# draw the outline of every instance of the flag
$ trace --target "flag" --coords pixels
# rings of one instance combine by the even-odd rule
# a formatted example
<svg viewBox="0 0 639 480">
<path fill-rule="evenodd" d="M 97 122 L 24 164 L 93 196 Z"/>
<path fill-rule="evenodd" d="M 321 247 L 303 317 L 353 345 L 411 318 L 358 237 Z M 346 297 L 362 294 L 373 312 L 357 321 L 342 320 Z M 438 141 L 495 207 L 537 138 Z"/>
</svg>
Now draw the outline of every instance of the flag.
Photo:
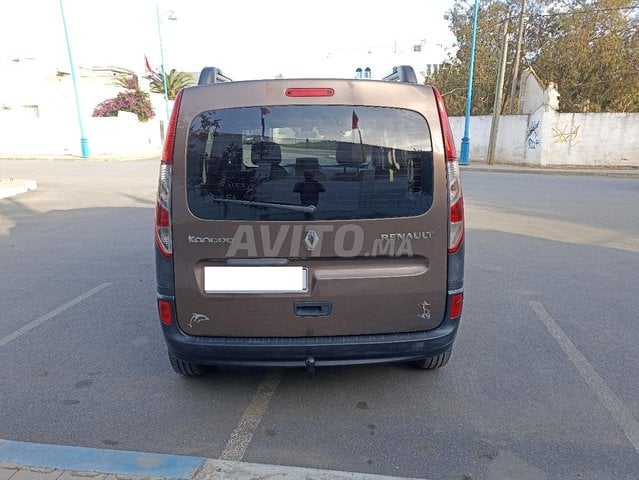
<svg viewBox="0 0 639 480">
<path fill-rule="evenodd" d="M 362 134 L 359 128 L 359 119 L 357 115 L 353 109 L 352 118 L 352 130 L 357 130 L 359 137 L 359 141 L 361 149 L 362 159 L 362 163 L 363 165 L 366 161 L 366 157 L 363 144 L 362 138 Z"/>
<path fill-rule="evenodd" d="M 261 114 L 262 116 L 267 115 L 271 113 L 269 109 L 266 107 L 260 107 Z"/>
<path fill-rule="evenodd" d="M 358 125 L 359 119 L 357 115 L 353 109 L 352 118 L 352 129 L 358 129 L 359 127 Z"/>
<path fill-rule="evenodd" d="M 152 68 L 146 55 L 144 56 L 145 62 L 145 66 L 147 71 L 154 77 L 158 77 L 158 75 Z"/>
</svg>

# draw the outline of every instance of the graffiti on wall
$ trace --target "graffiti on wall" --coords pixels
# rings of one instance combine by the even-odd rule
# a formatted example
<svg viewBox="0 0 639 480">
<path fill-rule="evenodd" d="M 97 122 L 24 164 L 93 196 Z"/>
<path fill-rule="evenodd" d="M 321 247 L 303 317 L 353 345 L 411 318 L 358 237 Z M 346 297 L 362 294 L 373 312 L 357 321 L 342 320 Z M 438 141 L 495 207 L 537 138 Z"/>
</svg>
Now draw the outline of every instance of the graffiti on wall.
<svg viewBox="0 0 639 480">
<path fill-rule="evenodd" d="M 553 127 L 552 132 L 553 142 L 556 144 L 561 144 L 574 145 L 578 143 L 577 137 L 580 129 L 580 125 L 567 124 L 559 127 Z"/>
<path fill-rule="evenodd" d="M 539 129 L 540 121 L 530 123 L 526 134 L 527 146 L 528 149 L 535 149 L 540 142 L 539 137 Z"/>
</svg>

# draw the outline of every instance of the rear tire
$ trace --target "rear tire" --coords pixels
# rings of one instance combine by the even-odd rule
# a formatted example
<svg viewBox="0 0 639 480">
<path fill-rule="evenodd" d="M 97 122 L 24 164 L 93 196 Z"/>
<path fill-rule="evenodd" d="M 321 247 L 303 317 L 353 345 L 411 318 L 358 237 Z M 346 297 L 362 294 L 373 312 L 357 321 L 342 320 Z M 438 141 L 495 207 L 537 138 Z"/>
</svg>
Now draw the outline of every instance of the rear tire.
<svg viewBox="0 0 639 480">
<path fill-rule="evenodd" d="M 202 365 L 185 361 L 178 358 L 170 351 L 168 353 L 171 365 L 174 371 L 179 374 L 186 376 L 197 376 L 202 375 L 205 371 L 205 367 Z"/>
<path fill-rule="evenodd" d="M 450 358 L 452 350 L 448 350 L 443 353 L 439 355 L 433 357 L 417 360 L 412 362 L 412 364 L 415 368 L 428 370 L 432 369 L 436 369 L 445 366 L 448 362 Z"/>
</svg>

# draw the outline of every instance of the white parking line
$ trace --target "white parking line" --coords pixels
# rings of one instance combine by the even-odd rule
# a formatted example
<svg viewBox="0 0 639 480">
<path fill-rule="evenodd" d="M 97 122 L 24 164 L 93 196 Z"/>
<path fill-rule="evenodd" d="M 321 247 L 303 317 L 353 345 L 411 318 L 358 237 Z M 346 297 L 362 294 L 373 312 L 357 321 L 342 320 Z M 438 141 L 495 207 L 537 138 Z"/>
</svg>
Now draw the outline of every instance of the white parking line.
<svg viewBox="0 0 639 480">
<path fill-rule="evenodd" d="M 0 338 L 0 347 L 5 345 L 47 321 L 68 310 L 88 298 L 111 285 L 111 283 L 102 283 L 81 295 L 44 315 L 28 323 L 20 328 L 9 334 Z"/>
<path fill-rule="evenodd" d="M 621 428 L 635 449 L 639 454 L 639 423 L 619 398 L 614 393 L 588 361 L 581 353 L 546 310 L 540 302 L 530 300 L 528 303 L 566 354 L 581 376 L 597 396 L 602 404 L 611 414 L 614 419 Z"/>
<path fill-rule="evenodd" d="M 267 408 L 271 398 L 277 387 L 282 377 L 283 373 L 281 369 L 275 370 L 271 369 L 267 373 L 265 377 L 260 384 L 250 404 L 247 408 L 234 431 L 232 433 L 220 457 L 220 460 L 241 461 L 251 441 L 252 437 L 264 414 Z"/>
</svg>

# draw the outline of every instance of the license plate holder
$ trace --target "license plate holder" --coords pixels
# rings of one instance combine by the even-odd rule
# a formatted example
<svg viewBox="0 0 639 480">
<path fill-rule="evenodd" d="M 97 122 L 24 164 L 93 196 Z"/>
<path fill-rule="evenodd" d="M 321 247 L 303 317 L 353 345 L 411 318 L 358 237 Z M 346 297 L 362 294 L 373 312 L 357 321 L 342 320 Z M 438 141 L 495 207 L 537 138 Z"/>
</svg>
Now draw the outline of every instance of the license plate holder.
<svg viewBox="0 0 639 480">
<path fill-rule="evenodd" d="M 205 266 L 204 271 L 204 292 L 208 294 L 225 294 L 229 293 L 242 294 L 302 293 L 308 293 L 308 271 L 307 267 L 291 266 Z"/>
</svg>

